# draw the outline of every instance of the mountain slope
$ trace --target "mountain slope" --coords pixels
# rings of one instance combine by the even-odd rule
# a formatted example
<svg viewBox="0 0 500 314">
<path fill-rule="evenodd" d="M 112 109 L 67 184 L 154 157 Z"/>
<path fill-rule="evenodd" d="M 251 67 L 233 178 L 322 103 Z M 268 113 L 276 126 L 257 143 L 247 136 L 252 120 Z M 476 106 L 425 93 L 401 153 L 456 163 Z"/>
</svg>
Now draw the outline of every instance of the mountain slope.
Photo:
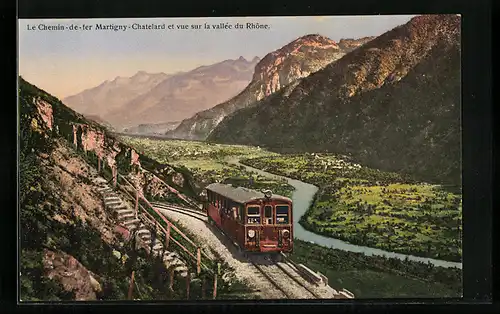
<svg viewBox="0 0 500 314">
<path fill-rule="evenodd" d="M 96 115 L 86 114 L 88 115 L 84 115 L 87 119 L 91 120 L 107 128 L 108 130 L 113 131 L 115 131 L 114 130 L 113 126 L 106 121 L 100 117 Z"/>
<path fill-rule="evenodd" d="M 167 271 L 165 266 L 153 261 L 144 251 L 135 249 L 138 242 L 131 241 L 119 220 L 101 198 L 96 184 L 97 172 L 94 164 L 99 156 L 102 161 L 101 175 L 109 180 L 112 165 L 116 165 L 120 173 L 136 184 L 142 194 L 182 202 L 182 193 L 190 193 L 190 175 L 168 165 L 160 165 L 112 137 L 105 128 L 68 108 L 56 98 L 19 78 L 19 124 L 20 130 L 19 169 L 20 253 L 20 297 L 22 301 L 121 299 L 126 300 L 131 271 L 135 270 L 136 284 L 142 288 L 140 299 L 178 298 L 179 289 L 173 294 L 168 293 L 166 280 L 152 280 L 150 274 Z M 158 180 L 159 176 L 172 183 L 168 184 Z M 146 164 L 151 171 L 145 170 Z"/>
<path fill-rule="evenodd" d="M 140 71 L 131 77 L 118 77 L 111 81 L 106 81 L 96 87 L 88 89 L 75 95 L 64 98 L 63 102 L 76 111 L 83 114 L 98 116 L 105 120 L 108 112 L 120 107 L 126 102 L 148 91 L 170 75 L 163 73 L 148 73 Z"/>
<path fill-rule="evenodd" d="M 308 35 L 299 38 L 281 48 L 266 55 L 256 66 L 252 81 L 242 92 L 235 97 L 210 109 L 196 113 L 193 117 L 185 120 L 174 130 L 166 133 L 169 137 L 189 139 L 205 139 L 224 117 L 278 91 L 283 87 L 322 68 L 326 65 L 342 57 L 346 52 L 330 39 L 319 35 Z M 349 50 L 357 48 L 353 45 Z"/>
<path fill-rule="evenodd" d="M 176 128 L 180 123 L 178 120 L 173 122 L 169 122 L 154 124 L 140 124 L 140 125 L 124 129 L 123 132 L 128 134 L 151 135 L 163 135 L 167 132 Z"/>
<path fill-rule="evenodd" d="M 302 80 L 289 94 L 279 93 L 262 101 L 255 106 L 241 110 L 223 120 L 207 139 L 216 142 L 262 145 L 278 150 L 297 151 L 330 151 L 350 154 L 363 164 L 391 171 L 402 171 L 424 179 L 460 185 L 460 17 L 453 15 L 417 16 L 407 23 L 380 36 L 319 71 Z"/>
<path fill-rule="evenodd" d="M 236 95 L 249 83 L 252 77 L 254 68 L 259 60 L 256 56 L 251 62 L 241 57 L 235 60 L 228 60 L 207 66 L 202 66 L 191 71 L 170 76 L 147 92 L 130 99 L 103 117 L 118 129 L 136 126 L 140 124 L 152 124 L 179 121 L 188 117 L 199 111 L 209 108 Z"/>
</svg>

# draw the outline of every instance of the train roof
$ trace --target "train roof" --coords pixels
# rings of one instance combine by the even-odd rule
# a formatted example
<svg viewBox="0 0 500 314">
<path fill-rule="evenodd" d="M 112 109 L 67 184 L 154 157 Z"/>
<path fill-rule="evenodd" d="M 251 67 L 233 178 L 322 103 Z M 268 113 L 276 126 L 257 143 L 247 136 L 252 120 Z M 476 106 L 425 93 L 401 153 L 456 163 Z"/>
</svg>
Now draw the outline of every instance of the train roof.
<svg viewBox="0 0 500 314">
<path fill-rule="evenodd" d="M 206 187 L 206 189 L 216 193 L 240 203 L 245 203 L 253 200 L 266 198 L 262 192 L 242 187 L 238 187 L 236 188 L 231 185 L 218 183 L 212 183 Z M 273 194 L 271 198 L 274 199 L 280 199 L 289 202 L 293 201 L 289 198 L 284 196 Z"/>
</svg>

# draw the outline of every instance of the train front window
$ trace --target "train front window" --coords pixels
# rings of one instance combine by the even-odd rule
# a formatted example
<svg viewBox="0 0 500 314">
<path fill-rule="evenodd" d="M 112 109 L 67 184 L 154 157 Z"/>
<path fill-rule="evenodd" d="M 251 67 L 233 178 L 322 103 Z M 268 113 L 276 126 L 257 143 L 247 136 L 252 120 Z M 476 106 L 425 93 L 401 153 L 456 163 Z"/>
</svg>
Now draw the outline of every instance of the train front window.
<svg viewBox="0 0 500 314">
<path fill-rule="evenodd" d="M 273 224 L 273 215 L 272 206 L 268 205 L 267 204 L 264 208 L 264 213 L 265 223 L 268 224 Z"/>
<path fill-rule="evenodd" d="M 289 222 L 289 206 L 287 205 L 277 205 L 276 208 L 276 216 L 277 224 L 288 224 Z"/>
<path fill-rule="evenodd" d="M 247 209 L 247 223 L 250 224 L 260 224 L 260 207 L 258 206 L 248 206 Z"/>
</svg>

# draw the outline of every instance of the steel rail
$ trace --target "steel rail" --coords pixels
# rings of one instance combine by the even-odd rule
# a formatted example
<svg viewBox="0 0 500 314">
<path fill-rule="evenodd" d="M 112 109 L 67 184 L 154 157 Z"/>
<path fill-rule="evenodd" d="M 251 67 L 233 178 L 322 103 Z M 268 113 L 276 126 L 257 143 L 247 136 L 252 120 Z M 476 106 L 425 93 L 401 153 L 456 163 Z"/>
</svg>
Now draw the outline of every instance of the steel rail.
<svg viewBox="0 0 500 314">
<path fill-rule="evenodd" d="M 251 261 L 252 265 L 272 284 L 275 287 L 288 299 L 293 299 L 291 295 L 273 278 L 259 265 L 257 264 L 253 261 Z"/>
</svg>

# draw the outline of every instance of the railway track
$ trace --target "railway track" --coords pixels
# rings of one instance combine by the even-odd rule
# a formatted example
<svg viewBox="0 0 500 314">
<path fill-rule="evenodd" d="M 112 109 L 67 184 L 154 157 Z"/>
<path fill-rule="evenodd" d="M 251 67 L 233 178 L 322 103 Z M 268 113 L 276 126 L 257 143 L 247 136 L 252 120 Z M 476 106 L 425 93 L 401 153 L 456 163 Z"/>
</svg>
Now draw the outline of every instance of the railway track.
<svg viewBox="0 0 500 314">
<path fill-rule="evenodd" d="M 281 261 L 276 260 L 276 256 L 268 255 L 264 255 L 262 256 L 253 256 L 249 257 L 251 263 L 268 281 L 288 299 L 316 299 L 323 298 L 307 286 L 310 284 L 298 274 L 293 265 L 286 261 L 286 257 L 282 255 L 278 255 L 278 257 Z"/>
<path fill-rule="evenodd" d="M 324 298 L 310 288 L 311 283 L 305 279 L 300 275 L 298 270 L 296 269 L 295 264 L 291 262 L 285 254 L 281 253 L 280 252 L 281 260 L 276 262 L 277 266 L 284 272 L 293 280 L 300 285 L 312 295 L 316 298 L 320 299 Z"/>
<path fill-rule="evenodd" d="M 287 299 L 319 299 L 324 298 L 311 288 L 312 284 L 301 276 L 299 272 L 294 265 L 284 253 L 272 254 L 255 255 L 251 254 L 247 256 L 249 261 L 265 279 L 269 282 Z M 200 220 L 204 222 L 209 222 L 206 213 L 196 210 L 182 207 L 175 205 L 156 202 L 150 203 L 158 209 L 172 211 L 178 213 Z"/>
<path fill-rule="evenodd" d="M 155 202 L 150 203 L 156 208 L 159 209 L 167 210 L 183 214 L 197 219 L 206 222 L 208 221 L 207 215 L 204 212 L 187 208 L 163 203 Z"/>
</svg>

